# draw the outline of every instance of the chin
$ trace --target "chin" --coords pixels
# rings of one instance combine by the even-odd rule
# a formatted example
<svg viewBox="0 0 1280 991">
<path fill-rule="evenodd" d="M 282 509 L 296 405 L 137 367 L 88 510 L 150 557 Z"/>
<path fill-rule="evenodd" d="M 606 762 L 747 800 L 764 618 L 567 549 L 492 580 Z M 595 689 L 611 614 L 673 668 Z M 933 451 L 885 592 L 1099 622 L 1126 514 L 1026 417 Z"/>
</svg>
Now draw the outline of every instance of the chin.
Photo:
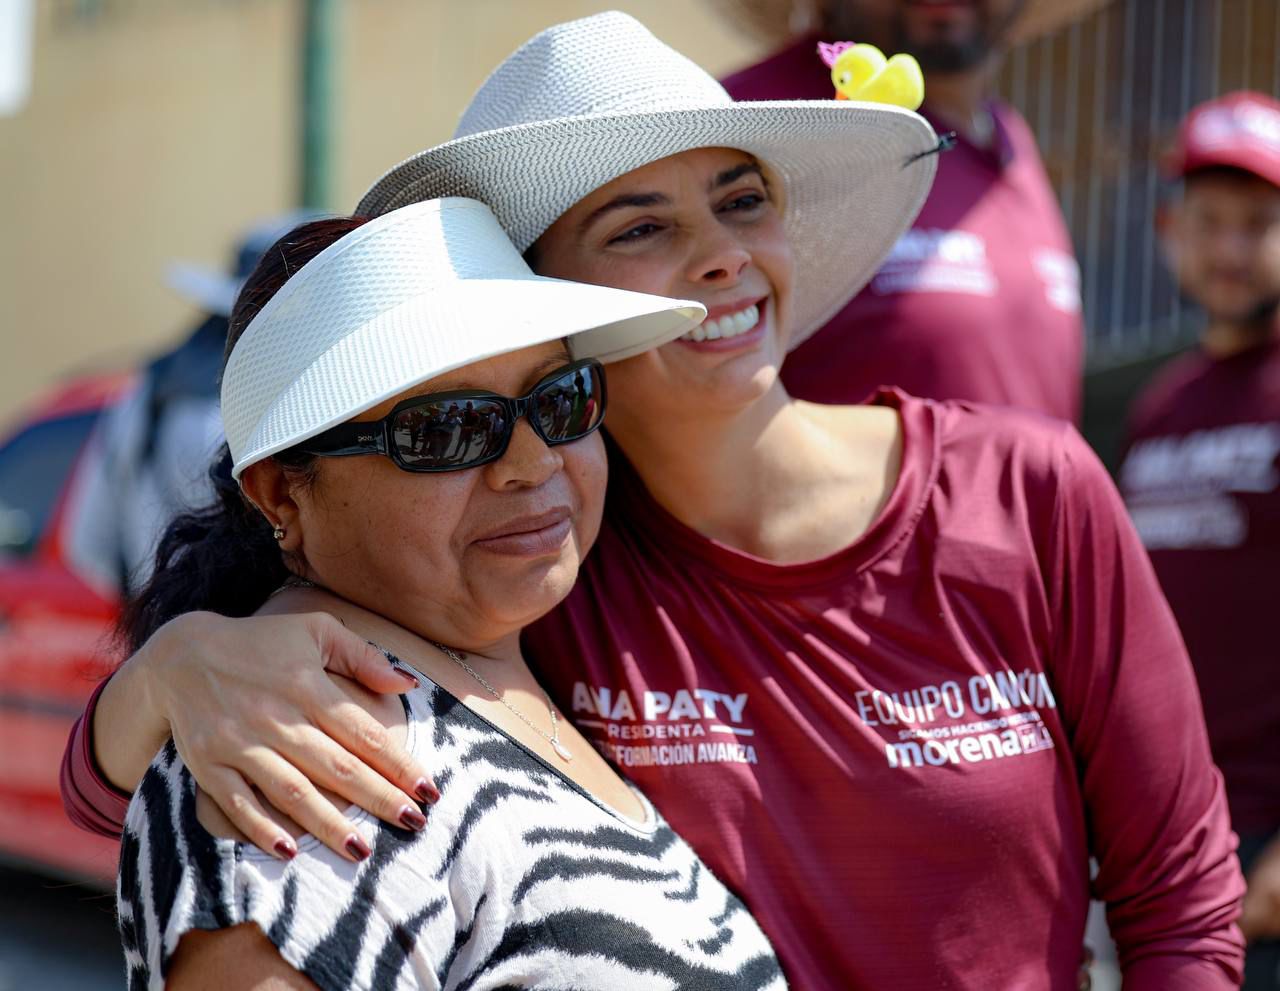
<svg viewBox="0 0 1280 991">
<path fill-rule="evenodd" d="M 1247 297 L 1235 294 L 1209 293 L 1201 295 L 1202 307 L 1211 319 L 1232 323 L 1244 323 L 1254 319 L 1263 301 L 1263 297 L 1251 295 Z"/>
<path fill-rule="evenodd" d="M 538 620 L 555 608 L 569 595 L 577 579 L 580 561 L 577 554 L 564 556 L 559 560 L 519 576 L 493 576 L 484 580 L 486 611 L 504 625 L 522 628 Z"/>
<path fill-rule="evenodd" d="M 725 367 L 715 381 L 707 383 L 708 401 L 723 409 L 737 409 L 749 407 L 763 398 L 778 382 L 780 375 L 780 363 L 770 354 L 763 350 L 754 353 L 755 362 L 749 360 L 750 356 L 744 355 L 738 367 Z"/>
</svg>

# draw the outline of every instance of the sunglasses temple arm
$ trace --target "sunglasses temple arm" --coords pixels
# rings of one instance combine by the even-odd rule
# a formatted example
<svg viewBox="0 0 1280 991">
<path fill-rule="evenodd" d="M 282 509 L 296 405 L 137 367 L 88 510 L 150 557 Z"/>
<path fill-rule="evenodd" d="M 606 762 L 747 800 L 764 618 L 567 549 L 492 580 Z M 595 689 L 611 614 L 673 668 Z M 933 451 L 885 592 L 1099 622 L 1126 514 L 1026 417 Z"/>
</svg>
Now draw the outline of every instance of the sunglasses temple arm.
<svg viewBox="0 0 1280 991">
<path fill-rule="evenodd" d="M 387 448 L 383 423 L 346 423 L 330 429 L 300 445 L 300 449 L 305 453 L 327 456 L 345 456 L 364 455 L 374 453 L 387 454 Z"/>
</svg>

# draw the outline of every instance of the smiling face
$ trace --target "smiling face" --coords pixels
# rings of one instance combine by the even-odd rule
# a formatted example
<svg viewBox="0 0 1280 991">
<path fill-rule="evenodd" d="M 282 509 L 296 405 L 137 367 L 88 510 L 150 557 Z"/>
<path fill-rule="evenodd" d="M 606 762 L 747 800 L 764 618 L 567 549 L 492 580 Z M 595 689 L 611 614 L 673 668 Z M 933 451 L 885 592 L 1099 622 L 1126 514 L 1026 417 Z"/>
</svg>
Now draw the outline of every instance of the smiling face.
<svg viewBox="0 0 1280 991">
<path fill-rule="evenodd" d="M 306 561 L 307 576 L 340 595 L 416 631 L 474 651 L 509 636 L 551 609 L 570 592 L 582 558 L 598 533 L 606 479 L 604 448 L 599 434 L 549 448 L 523 417 L 517 424 L 504 457 L 481 467 L 436 474 L 409 473 L 381 455 L 318 458 L 313 484 L 301 484 L 269 460 L 250 466 L 243 477 L 245 492 L 288 530 L 282 549 Z M 562 343 L 536 346 L 466 366 L 397 396 L 355 419 L 368 422 L 385 416 L 396 403 L 412 396 L 464 389 L 481 389 L 508 396 L 524 395 L 547 374 L 570 360 Z"/>
<path fill-rule="evenodd" d="M 531 248 L 532 266 L 542 275 L 703 302 L 709 314 L 702 326 L 679 340 L 609 367 L 613 428 L 640 411 L 656 422 L 678 423 L 679 418 L 713 410 L 730 414 L 756 401 L 776 383 L 788 340 L 793 266 L 790 248 L 774 196 L 756 160 L 742 151 L 714 147 L 685 152 L 637 169 L 594 191 L 558 219 Z"/>
</svg>

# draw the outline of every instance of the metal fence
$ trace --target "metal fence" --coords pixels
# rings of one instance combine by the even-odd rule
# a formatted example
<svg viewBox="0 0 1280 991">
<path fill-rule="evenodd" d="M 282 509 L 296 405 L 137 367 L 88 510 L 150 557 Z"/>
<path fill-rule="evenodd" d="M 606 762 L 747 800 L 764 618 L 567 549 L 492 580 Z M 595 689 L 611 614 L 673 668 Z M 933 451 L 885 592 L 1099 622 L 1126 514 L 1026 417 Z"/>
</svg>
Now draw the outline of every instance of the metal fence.
<svg viewBox="0 0 1280 991">
<path fill-rule="evenodd" d="M 1054 35 L 1014 51 L 1003 66 L 999 83 L 1002 94 L 1023 112 L 1034 129 L 1063 208 L 1080 259 L 1091 368 L 1100 368 L 1171 349 L 1195 335 L 1197 317 L 1183 304 L 1159 256 L 1152 219 L 1161 197 L 1168 194 L 1158 170 L 1158 159 L 1188 108 L 1208 98 L 1242 88 L 1280 94 L 1280 2 L 1276 0 L 1117 0 L 1097 14 Z"/>
</svg>

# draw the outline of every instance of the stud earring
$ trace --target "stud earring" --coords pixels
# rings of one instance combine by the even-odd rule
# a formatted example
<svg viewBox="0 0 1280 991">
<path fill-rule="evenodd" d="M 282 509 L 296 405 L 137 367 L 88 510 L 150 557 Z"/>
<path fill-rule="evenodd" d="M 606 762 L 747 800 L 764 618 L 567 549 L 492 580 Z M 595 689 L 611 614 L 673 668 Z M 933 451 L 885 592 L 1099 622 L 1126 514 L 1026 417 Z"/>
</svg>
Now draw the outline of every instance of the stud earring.
<svg viewBox="0 0 1280 991">
<path fill-rule="evenodd" d="M 281 541 L 285 538 L 287 531 L 283 526 L 276 524 L 273 530 L 273 538 L 277 541 Z"/>
</svg>

